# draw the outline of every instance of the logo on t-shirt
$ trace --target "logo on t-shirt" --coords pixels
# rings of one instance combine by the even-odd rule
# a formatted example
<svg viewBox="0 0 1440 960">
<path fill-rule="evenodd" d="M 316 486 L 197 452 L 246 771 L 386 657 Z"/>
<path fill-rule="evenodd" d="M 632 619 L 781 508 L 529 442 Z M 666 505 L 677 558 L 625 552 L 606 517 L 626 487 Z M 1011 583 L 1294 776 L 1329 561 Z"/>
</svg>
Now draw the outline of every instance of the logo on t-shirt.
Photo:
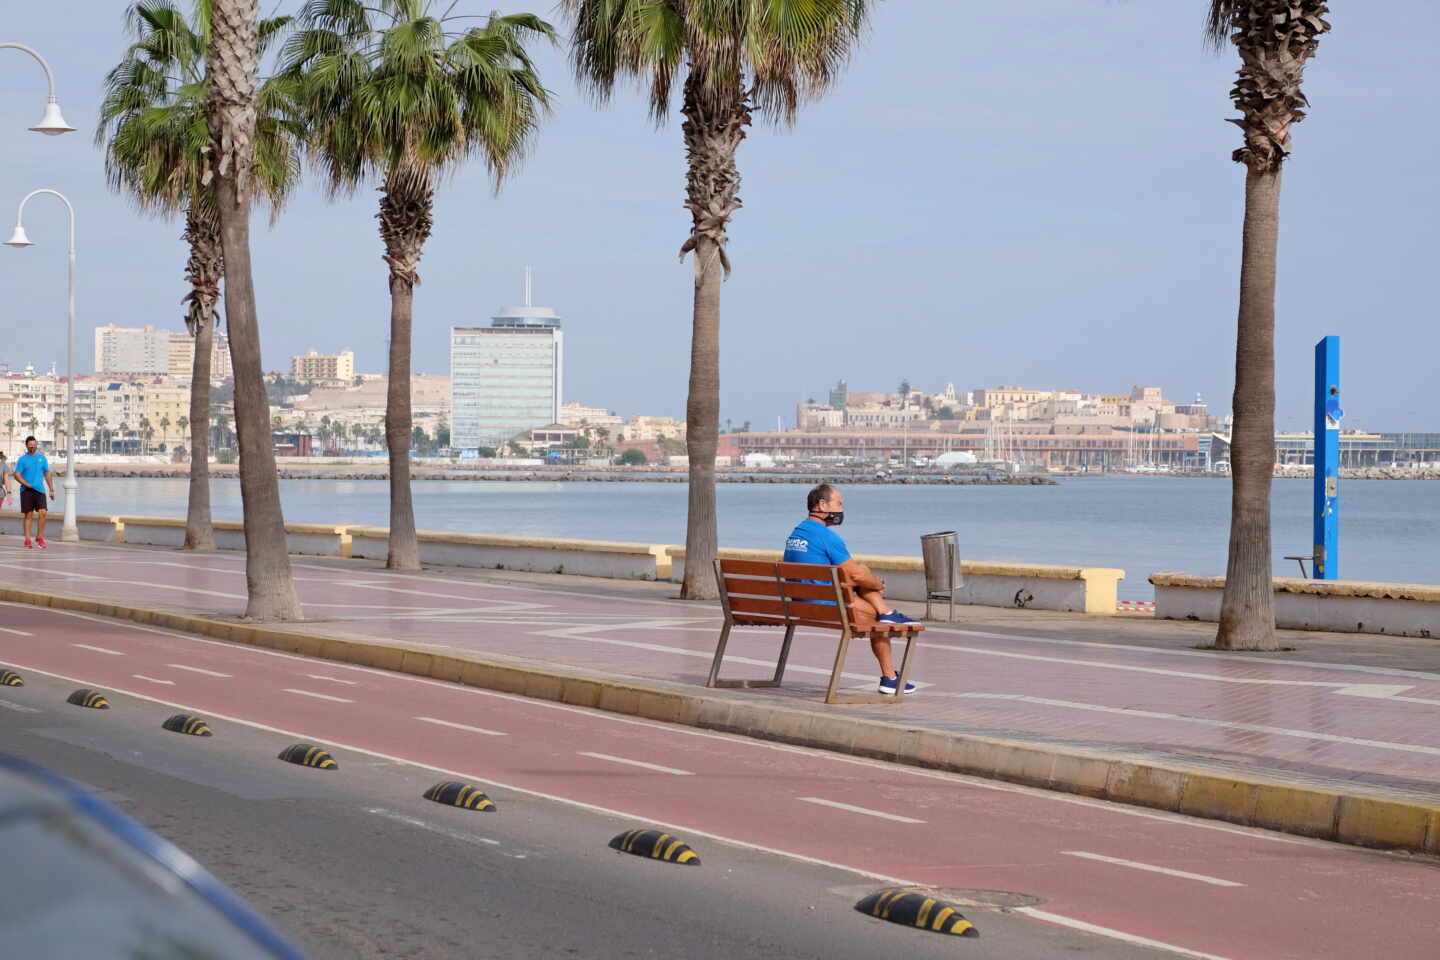
<svg viewBox="0 0 1440 960">
<path fill-rule="evenodd" d="M 787 539 L 786 546 L 787 551 L 794 551 L 800 553 L 808 553 L 810 548 L 809 541 L 803 538 L 793 536 Z"/>
</svg>

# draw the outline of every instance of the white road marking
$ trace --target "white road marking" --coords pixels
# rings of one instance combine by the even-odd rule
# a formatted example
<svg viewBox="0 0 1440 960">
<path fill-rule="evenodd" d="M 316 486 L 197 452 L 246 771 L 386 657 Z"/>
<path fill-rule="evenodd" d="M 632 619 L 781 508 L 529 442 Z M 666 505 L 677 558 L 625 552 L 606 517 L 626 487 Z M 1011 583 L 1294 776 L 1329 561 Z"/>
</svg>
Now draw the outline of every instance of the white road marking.
<svg viewBox="0 0 1440 960">
<path fill-rule="evenodd" d="M 1395 751 L 1440 756 L 1440 747 L 1400 743 L 1343 736 L 1307 730 L 1175 714 L 1157 711 L 1126 708 L 1014 694 L 969 693 L 935 693 L 931 695 L 960 699 L 1005 700 L 1086 711 L 1182 722 L 1225 729 L 1241 730 L 1287 736 L 1322 742 L 1355 745 Z"/>
<path fill-rule="evenodd" d="M 324 675 L 308 674 L 306 676 L 311 679 L 321 680 L 348 685 L 358 685 L 358 681 L 345 680 Z"/>
<path fill-rule="evenodd" d="M 34 637 L 33 633 L 11 628 L 0 627 L 0 632 L 27 637 Z"/>
<path fill-rule="evenodd" d="M 579 755 L 617 763 L 625 764 L 673 775 L 692 776 L 693 772 L 646 762 L 593 752 L 578 752 Z"/>
<path fill-rule="evenodd" d="M 284 688 L 281 692 L 285 692 L 329 701 L 344 703 L 354 703 L 354 700 L 308 691 L 288 688 Z"/>
<path fill-rule="evenodd" d="M 503 732 L 430 717 L 414 717 L 413 719 L 423 722 L 490 736 L 505 736 L 509 734 Z"/>
<path fill-rule="evenodd" d="M 231 674 L 185 665 L 172 663 L 165 666 L 175 669 L 201 674 L 218 678 L 232 678 Z"/>
<path fill-rule="evenodd" d="M 175 685 L 174 681 L 155 678 L 138 674 L 133 674 L 132 677 L 138 679 L 144 680 L 153 683 L 167 685 Z"/>
<path fill-rule="evenodd" d="M 1223 887 L 1243 887 L 1245 884 L 1190 872 L 1184 871 L 1082 851 L 1060 851 L 1065 855 L 1186 879 Z"/>
<path fill-rule="evenodd" d="M 85 649 L 96 652 L 114 656 L 124 656 L 124 653 L 101 647 L 80 643 L 72 643 L 71 645 L 75 647 Z"/>
<path fill-rule="evenodd" d="M 1140 946 L 1150 947 L 1193 960 L 1228 960 L 1226 958 L 1134 935 L 1030 907 L 1014 908 L 1014 912 L 1032 917 L 1046 922 Z"/>
<path fill-rule="evenodd" d="M 815 797 L 799 797 L 798 800 L 855 813 L 881 818 L 897 822 L 913 824 L 922 824 L 926 821 L 829 800 Z"/>
<path fill-rule="evenodd" d="M 41 712 L 39 709 L 3 700 L 0 700 L 0 707 L 12 710 L 17 712 L 32 713 L 37 713 Z"/>
<path fill-rule="evenodd" d="M 453 839 L 492 846 L 500 846 L 500 842 L 494 839 L 470 835 L 459 831 L 439 826 L 417 818 L 382 808 L 367 808 L 366 812 L 392 820 L 442 835 L 448 838 Z"/>
</svg>

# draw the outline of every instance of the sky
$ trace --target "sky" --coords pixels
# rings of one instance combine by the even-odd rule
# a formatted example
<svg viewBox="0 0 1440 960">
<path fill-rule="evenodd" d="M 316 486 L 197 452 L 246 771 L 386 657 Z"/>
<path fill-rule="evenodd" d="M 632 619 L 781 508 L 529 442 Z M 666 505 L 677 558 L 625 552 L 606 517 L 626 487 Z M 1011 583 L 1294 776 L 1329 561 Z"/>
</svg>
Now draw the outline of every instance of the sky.
<svg viewBox="0 0 1440 960">
<path fill-rule="evenodd" d="M 1238 62 L 1232 47 L 1217 55 L 1202 42 L 1204 0 L 1029 0 L 1025 3 L 881 0 L 850 65 L 826 99 L 807 105 L 789 130 L 758 122 L 739 152 L 743 206 L 730 225 L 733 276 L 723 287 L 721 419 L 766 428 L 843 378 L 853 391 L 894 390 L 902 379 L 925 391 L 1005 385 L 1115 393 L 1150 384 L 1183 402 L 1200 393 L 1220 415 L 1230 410 L 1244 171 L 1229 156 L 1240 140 L 1228 94 Z M 535 268 L 535 299 L 563 315 L 566 335 L 565 398 L 623 414 L 685 415 L 692 271 L 676 257 L 688 231 L 679 122 L 656 128 L 631 88 L 600 106 L 575 85 L 563 49 L 536 51 L 556 107 L 527 160 L 497 194 L 478 162 L 442 185 L 415 300 L 415 371 L 447 374 L 449 327 L 487 323 L 499 306 L 520 301 L 524 266 Z M 1277 336 L 1278 427 L 1309 429 L 1315 341 L 1340 334 L 1346 428 L 1440 431 L 1433 381 L 1440 363 L 1434 259 L 1440 235 L 1440 65 L 1433 48 L 1440 12 L 1433 0 L 1333 4 L 1332 27 L 1306 73 L 1312 115 L 1297 128 L 1282 199 Z M 55 139 L 28 132 L 45 103 L 42 71 L 20 52 L 0 49 L 0 212 L 36 186 L 62 190 L 78 208 L 78 370 L 93 367 L 93 327 L 106 323 L 181 328 L 185 250 L 179 223 L 145 219 L 105 186 L 101 155 L 92 143 L 103 76 L 124 51 L 121 0 L 53 0 L 5 6 L 0 39 L 33 45 L 52 63 L 65 116 L 80 132 Z M 389 301 L 371 190 L 332 202 L 312 178 L 271 228 L 262 213 L 254 220 L 254 261 L 266 369 L 287 370 L 292 353 L 354 349 L 359 370 L 383 371 Z M 0 361 L 65 369 L 65 212 L 42 195 L 25 212 L 33 248 L 0 250 Z M 487 13 L 495 4 L 460 0 L 455 12 Z M 562 17 L 540 2 L 529 7 L 562 27 Z"/>
</svg>

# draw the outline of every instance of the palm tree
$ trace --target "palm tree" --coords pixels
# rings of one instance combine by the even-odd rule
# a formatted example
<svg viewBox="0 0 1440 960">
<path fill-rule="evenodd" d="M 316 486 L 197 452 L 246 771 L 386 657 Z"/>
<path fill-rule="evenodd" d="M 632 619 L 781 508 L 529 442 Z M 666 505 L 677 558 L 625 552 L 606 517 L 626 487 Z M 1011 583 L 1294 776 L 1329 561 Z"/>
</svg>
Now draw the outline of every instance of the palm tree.
<svg viewBox="0 0 1440 960">
<path fill-rule="evenodd" d="M 97 417 L 96 424 L 96 442 L 97 446 L 105 443 L 106 453 L 110 452 L 110 448 L 107 442 L 107 435 L 108 419 L 102 415 Z"/>
<path fill-rule="evenodd" d="M 206 84 L 205 59 L 211 16 L 211 0 L 196 0 L 193 24 L 177 8 L 173 0 L 141 0 L 127 9 L 127 30 L 134 39 L 121 61 L 108 75 L 95 142 L 105 147 L 107 176 L 112 188 L 128 195 L 143 212 L 167 218 L 183 212 L 189 255 L 185 271 L 189 286 L 185 323 L 196 343 L 191 376 L 190 420 L 204 424 L 209 418 L 213 342 L 224 265 L 213 184 L 208 182 L 210 136 L 205 115 Z M 303 131 L 286 111 L 285 85 L 272 79 L 261 86 L 256 137 L 256 184 L 277 215 L 287 192 L 299 177 L 297 140 Z M 213 550 L 215 546 L 211 512 L 207 435 L 197 436 L 191 458 L 185 550 Z M 260 23 L 262 44 L 285 26 L 290 18 L 274 18 Z"/>
<path fill-rule="evenodd" d="M 148 453 L 148 446 L 147 439 L 151 432 L 151 421 L 146 417 L 142 416 L 139 420 L 139 427 L 141 438 L 141 451 L 142 455 Z"/>
<path fill-rule="evenodd" d="M 1227 568 L 1217 646 L 1224 649 L 1274 650 L 1279 646 L 1274 629 L 1270 516 L 1270 490 L 1275 460 L 1274 437 L 1275 383 L 1274 345 L 1276 258 L 1282 166 L 1291 149 L 1291 127 L 1304 119 L 1307 102 L 1301 88 L 1305 63 L 1315 54 L 1320 37 L 1329 30 L 1325 0 L 1209 0 L 1208 35 L 1217 48 L 1229 40 L 1237 47 L 1243 64 L 1230 98 L 1244 117 L 1234 121 L 1244 132 L 1244 146 L 1234 152 L 1233 159 L 1247 167 L 1231 448 L 1232 510 Z"/>
<path fill-rule="evenodd" d="M 190 422 L 188 417 L 182 415 L 177 419 L 176 424 L 182 435 L 182 441 L 189 445 L 189 439 L 188 428 Z M 193 450 L 190 452 L 193 454 Z"/>
<path fill-rule="evenodd" d="M 122 451 L 129 452 L 126 449 L 126 436 L 130 429 L 127 422 L 122 421 L 122 422 L 118 424 L 117 430 L 120 435 L 122 442 Z"/>
<path fill-rule="evenodd" d="M 80 417 L 76 417 L 72 422 L 70 430 L 67 434 L 67 450 L 69 449 L 68 444 L 73 441 L 78 442 L 84 440 L 85 420 Z"/>
<path fill-rule="evenodd" d="M 162 415 L 159 422 L 161 433 L 161 438 L 162 446 L 166 445 L 168 441 L 168 428 L 172 425 L 167 415 Z"/>
<path fill-rule="evenodd" d="M 301 27 L 285 45 L 286 70 L 304 78 L 302 98 L 313 127 L 312 153 L 326 173 L 332 194 L 348 193 L 373 176 L 381 181 L 378 219 L 389 272 L 391 308 L 386 419 L 390 467 L 390 529 L 387 568 L 418 569 L 419 562 L 410 479 L 411 401 L 411 355 L 414 287 L 420 280 L 416 269 L 432 227 L 436 182 L 478 152 L 489 166 L 497 188 L 525 151 L 549 102 L 524 45 L 533 39 L 555 40 L 553 27 L 531 14 L 490 15 L 483 25 L 455 33 L 447 29 L 447 19 L 432 14 L 432 0 L 309 0 L 300 14 Z"/>
<path fill-rule="evenodd" d="M 821 96 L 836 78 L 874 4 L 865 0 L 629 0 L 561 0 L 575 21 L 571 50 L 578 78 L 602 100 L 608 99 L 621 75 L 632 76 L 648 88 L 651 114 L 660 123 L 670 114 L 678 70 L 685 69 L 681 94 L 682 133 L 688 162 L 686 204 L 693 224 L 679 255 L 695 254 L 690 376 L 687 408 L 689 488 L 684 598 L 713 598 L 718 595 L 711 571 L 717 548 L 714 464 L 719 432 L 719 334 L 721 281 L 731 270 L 726 250 L 728 220 L 739 206 L 740 179 L 735 157 L 756 109 L 776 123 L 793 123 L 801 101 Z"/>
<path fill-rule="evenodd" d="M 250 253 L 250 208 L 256 180 L 255 147 L 259 63 L 261 57 L 258 0 L 213 0 L 210 41 L 206 46 L 207 118 L 212 165 L 209 171 L 214 185 L 224 263 L 224 295 L 234 382 L 234 403 L 240 441 L 239 475 L 244 506 L 244 528 L 247 557 L 247 618 L 261 621 L 297 619 L 302 615 L 290 565 L 272 441 L 267 426 L 268 399 L 261 364 L 259 330 Z M 191 387 L 206 388 L 209 381 Z"/>
<path fill-rule="evenodd" d="M 17 424 L 13 417 L 5 421 L 4 425 L 6 429 L 7 436 L 6 449 L 8 450 L 13 444 L 14 437 Z"/>
</svg>

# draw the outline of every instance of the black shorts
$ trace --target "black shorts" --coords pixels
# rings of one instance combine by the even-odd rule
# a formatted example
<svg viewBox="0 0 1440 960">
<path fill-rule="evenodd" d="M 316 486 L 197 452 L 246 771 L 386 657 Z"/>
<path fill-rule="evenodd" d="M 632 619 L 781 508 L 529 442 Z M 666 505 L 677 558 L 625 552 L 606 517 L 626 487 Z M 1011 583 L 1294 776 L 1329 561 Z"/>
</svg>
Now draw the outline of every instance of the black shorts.
<svg viewBox="0 0 1440 960">
<path fill-rule="evenodd" d="M 20 493 L 20 507 L 22 515 L 34 512 L 47 510 L 47 499 L 44 492 L 29 487 L 22 487 Z"/>
</svg>

